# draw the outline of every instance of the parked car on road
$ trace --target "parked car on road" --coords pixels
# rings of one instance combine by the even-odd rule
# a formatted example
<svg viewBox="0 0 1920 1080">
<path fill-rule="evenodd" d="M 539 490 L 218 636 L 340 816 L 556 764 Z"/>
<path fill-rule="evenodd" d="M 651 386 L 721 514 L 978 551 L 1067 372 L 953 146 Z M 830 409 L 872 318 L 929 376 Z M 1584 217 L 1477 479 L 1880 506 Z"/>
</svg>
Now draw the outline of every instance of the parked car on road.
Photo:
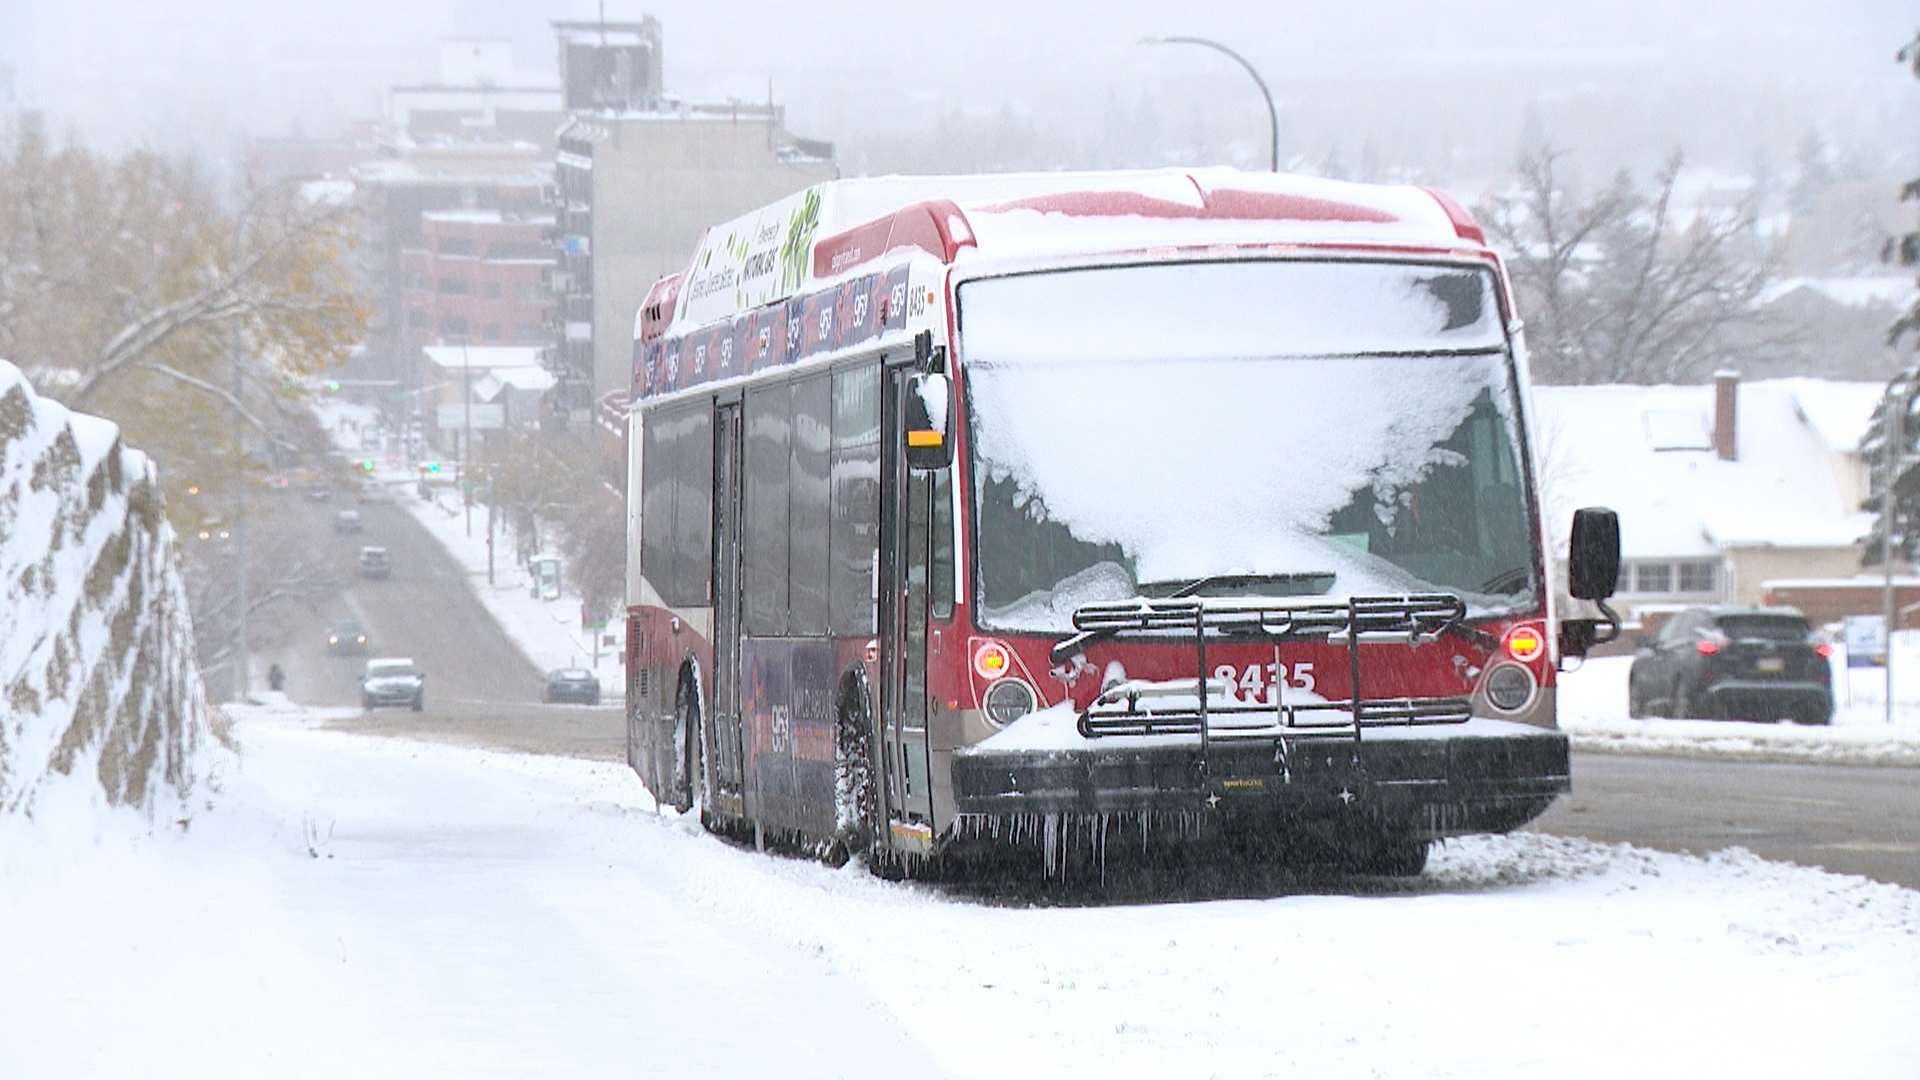
<svg viewBox="0 0 1920 1080">
<path fill-rule="evenodd" d="M 1655 638 L 1640 645 L 1629 671 L 1628 712 L 1634 718 L 1653 716 L 1830 723 L 1833 707 L 1830 664 L 1831 645 L 1818 641 L 1807 619 L 1797 608 L 1714 606 L 1685 609 L 1670 618 Z"/>
<path fill-rule="evenodd" d="M 355 534 L 362 531 L 362 519 L 360 513 L 356 510 L 341 510 L 336 512 L 334 520 L 334 532 L 342 534 Z"/>
<path fill-rule="evenodd" d="M 559 668 L 547 673 L 542 700 L 547 703 L 569 702 L 588 705 L 599 705 L 601 689 L 597 676 L 590 670 L 578 668 Z"/>
<path fill-rule="evenodd" d="M 349 619 L 336 622 L 329 629 L 327 635 L 327 649 L 330 654 L 341 655 L 364 654 L 367 650 L 367 636 L 363 628 L 355 621 Z"/>
<path fill-rule="evenodd" d="M 411 658 L 387 657 L 368 660 L 360 682 L 363 708 L 370 710 L 382 706 L 407 706 L 414 712 L 422 711 L 424 706 L 424 673 L 418 669 Z"/>
<path fill-rule="evenodd" d="M 368 545 L 361 548 L 358 557 L 358 566 L 361 576 L 369 578 L 387 578 L 391 571 L 391 555 L 385 547 L 376 545 Z"/>
</svg>

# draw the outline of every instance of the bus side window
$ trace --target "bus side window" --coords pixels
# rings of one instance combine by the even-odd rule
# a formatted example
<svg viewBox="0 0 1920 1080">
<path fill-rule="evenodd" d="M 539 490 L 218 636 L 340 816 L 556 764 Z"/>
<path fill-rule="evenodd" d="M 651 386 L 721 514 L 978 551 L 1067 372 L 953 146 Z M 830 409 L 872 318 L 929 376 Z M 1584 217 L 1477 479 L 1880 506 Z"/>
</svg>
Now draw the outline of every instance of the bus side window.
<svg viewBox="0 0 1920 1080">
<path fill-rule="evenodd" d="M 798 381 L 792 387 L 792 469 L 790 479 L 790 607 L 788 632 L 795 635 L 824 635 L 828 630 L 830 479 L 830 385 L 825 373 Z"/>
<path fill-rule="evenodd" d="M 673 482 L 678 462 L 674 444 L 670 439 L 671 421 L 656 412 L 642 415 L 638 433 L 644 450 L 641 456 L 640 515 L 641 571 L 643 576 L 665 595 L 672 572 L 674 513 Z"/>
<path fill-rule="evenodd" d="M 744 407 L 745 456 L 743 513 L 743 549 L 744 622 L 747 633 L 761 637 L 783 636 L 788 632 L 789 590 L 789 497 L 791 462 L 791 389 L 784 383 L 747 391 Z"/>
<path fill-rule="evenodd" d="M 876 632 L 875 572 L 878 548 L 880 459 L 879 367 L 871 362 L 834 371 L 832 379 L 828 604 L 830 631 L 842 635 L 870 635 Z"/>
<path fill-rule="evenodd" d="M 693 607 L 708 603 L 710 524 L 709 502 L 711 439 L 709 406 L 704 402 L 693 408 L 646 414 L 640 429 L 644 444 L 641 491 L 641 571 L 670 605 Z"/>
<path fill-rule="evenodd" d="M 931 494 L 932 504 L 930 546 L 930 579 L 929 596 L 931 613 L 934 618 L 950 620 L 955 610 L 955 541 L 952 493 L 951 468 L 939 470 L 932 474 Z"/>
<path fill-rule="evenodd" d="M 710 401 L 702 400 L 676 423 L 674 432 L 676 467 L 672 590 L 662 592 L 676 604 L 693 608 L 711 603 L 712 537 L 712 414 Z"/>
</svg>

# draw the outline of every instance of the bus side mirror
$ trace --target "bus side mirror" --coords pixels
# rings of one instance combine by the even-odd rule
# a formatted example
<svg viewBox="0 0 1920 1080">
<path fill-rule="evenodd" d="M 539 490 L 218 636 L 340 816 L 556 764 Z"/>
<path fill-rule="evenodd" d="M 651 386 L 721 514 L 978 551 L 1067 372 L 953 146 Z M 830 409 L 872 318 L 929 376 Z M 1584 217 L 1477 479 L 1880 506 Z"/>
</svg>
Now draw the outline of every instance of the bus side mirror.
<svg viewBox="0 0 1920 1080">
<path fill-rule="evenodd" d="M 1560 654 L 1564 658 L 1585 656 L 1594 645 L 1611 642 L 1619 635 L 1619 618 L 1605 602 L 1615 592 L 1620 566 L 1620 543 L 1618 517 L 1610 508 L 1589 507 L 1576 510 L 1569 547 L 1569 592 L 1573 598 L 1592 601 L 1598 605 L 1605 619 L 1562 619 L 1559 629 Z"/>
<path fill-rule="evenodd" d="M 1599 601 L 1614 595 L 1620 568 L 1620 534 L 1617 514 L 1609 508 L 1588 507 L 1575 510 L 1569 553 L 1569 592 L 1574 598 Z"/>
<path fill-rule="evenodd" d="M 946 374 L 922 373 L 910 376 L 906 385 L 903 415 L 906 462 L 908 468 L 917 471 L 933 471 L 948 467 L 952 463 L 951 432 L 952 405 L 950 380 Z"/>
</svg>

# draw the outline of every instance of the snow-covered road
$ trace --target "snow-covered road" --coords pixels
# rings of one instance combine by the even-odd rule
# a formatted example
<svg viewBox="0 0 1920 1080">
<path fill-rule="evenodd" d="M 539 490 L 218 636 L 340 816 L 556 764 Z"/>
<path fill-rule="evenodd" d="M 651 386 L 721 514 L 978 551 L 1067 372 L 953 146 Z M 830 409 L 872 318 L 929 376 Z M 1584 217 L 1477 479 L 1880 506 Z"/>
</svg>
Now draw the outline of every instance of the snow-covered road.
<svg viewBox="0 0 1920 1080">
<path fill-rule="evenodd" d="M 1676 1075 L 1910 1077 L 1920 1048 L 1920 893 L 1726 853 L 1702 859 L 1523 834 L 1445 844 L 1416 889 L 1103 907 L 1005 907 L 730 847 L 654 806 L 624 766 L 350 736 L 321 729 L 311 715 L 252 710 L 237 725 L 245 754 L 186 834 L 146 837 L 136 823 L 50 802 L 37 823 L 0 820 L 0 1073 L 9 1076 L 820 1076 L 1115 1077 Z"/>
</svg>

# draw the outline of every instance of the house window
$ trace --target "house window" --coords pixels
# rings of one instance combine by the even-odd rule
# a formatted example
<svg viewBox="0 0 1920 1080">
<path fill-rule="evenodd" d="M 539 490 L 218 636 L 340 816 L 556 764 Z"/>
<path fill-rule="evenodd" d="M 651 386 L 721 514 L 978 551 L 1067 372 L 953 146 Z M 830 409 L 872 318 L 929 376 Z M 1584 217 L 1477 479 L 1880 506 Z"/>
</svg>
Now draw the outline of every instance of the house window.
<svg viewBox="0 0 1920 1080">
<path fill-rule="evenodd" d="M 464 337 L 468 332 L 468 320 L 463 317 L 444 317 L 439 322 L 438 331 L 444 337 Z"/>
<path fill-rule="evenodd" d="M 1676 568 L 1677 574 L 1676 591 L 1683 593 L 1710 593 L 1716 590 L 1716 563 L 1696 561 L 1679 563 Z"/>
<path fill-rule="evenodd" d="M 1641 563 L 1635 565 L 1635 591 L 1639 593 L 1667 593 L 1672 591 L 1672 564 L 1663 562 Z"/>
<path fill-rule="evenodd" d="M 472 241 L 466 238 L 444 237 L 438 240 L 438 253 L 444 256 L 469 256 L 473 254 L 474 247 Z"/>
<path fill-rule="evenodd" d="M 440 278 L 439 283 L 439 293 L 453 295 L 467 295 L 470 291 L 470 284 L 466 279 L 458 278 Z"/>
<path fill-rule="evenodd" d="M 1619 565 L 1618 575 L 1614 590 L 1615 594 L 1624 594 L 1633 592 L 1633 564 L 1622 560 Z"/>
<path fill-rule="evenodd" d="M 500 324 L 485 324 L 482 330 L 482 338 L 488 341 L 499 341 L 501 337 L 501 328 Z"/>
<path fill-rule="evenodd" d="M 501 296 L 501 287 L 499 283 L 490 281 L 485 284 L 483 294 L 484 298 L 491 299 L 499 299 Z"/>
</svg>

